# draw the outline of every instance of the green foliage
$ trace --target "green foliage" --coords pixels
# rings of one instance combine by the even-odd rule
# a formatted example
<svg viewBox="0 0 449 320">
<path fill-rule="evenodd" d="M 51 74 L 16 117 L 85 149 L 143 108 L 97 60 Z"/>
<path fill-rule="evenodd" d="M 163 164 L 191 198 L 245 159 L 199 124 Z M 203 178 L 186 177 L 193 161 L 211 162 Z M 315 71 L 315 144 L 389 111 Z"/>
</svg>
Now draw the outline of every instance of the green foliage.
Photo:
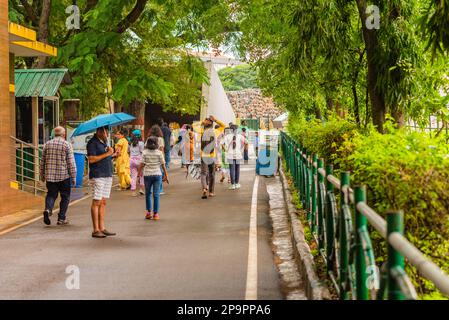
<svg viewBox="0 0 449 320">
<path fill-rule="evenodd" d="M 383 135 L 373 131 L 368 135 L 357 135 L 343 144 L 342 148 L 349 148 L 353 150 L 352 154 L 344 160 L 345 168 L 351 170 L 353 182 L 357 184 L 364 184 L 368 186 L 368 197 L 370 205 L 380 213 L 384 213 L 388 209 L 399 209 L 404 211 L 406 237 L 425 254 L 444 269 L 449 270 L 449 240 L 449 191 L 447 187 L 447 182 L 449 178 L 449 146 L 442 141 L 432 139 L 428 135 L 416 132 L 410 132 L 403 130 L 393 130 Z M 413 268 L 409 268 L 415 283 L 422 293 L 427 293 L 434 288 L 430 282 L 422 280 Z"/>
<path fill-rule="evenodd" d="M 223 86 L 226 91 L 234 91 L 241 90 L 245 89 L 258 88 L 257 80 L 257 70 L 249 64 L 244 64 L 233 67 L 228 67 L 221 69 L 218 73 Z"/>
<path fill-rule="evenodd" d="M 47 67 L 68 67 L 71 83 L 61 89 L 62 98 L 80 98 L 83 106 L 82 113 L 87 117 L 104 111 L 106 97 L 126 106 L 129 102 L 150 100 L 161 105 L 166 110 L 192 114 L 199 110 L 201 103 L 201 85 L 209 81 L 207 71 L 199 59 L 189 54 L 193 47 L 207 48 L 213 42 L 221 41 L 223 28 L 229 25 L 225 22 L 219 24 L 214 22 L 228 15 L 228 8 L 225 2 L 205 1 L 132 1 L 124 0 L 78 1 L 81 13 L 81 29 L 76 31 L 67 31 L 65 24 L 67 17 L 65 8 L 72 4 L 71 0 L 53 1 L 49 21 L 49 33 L 48 42 L 58 48 L 58 57 L 48 60 Z M 35 30 L 40 28 L 17 0 L 10 0 L 10 15 L 11 19 L 25 25 L 31 25 Z M 131 21 L 129 15 L 136 7 L 137 3 L 146 3 L 139 15 Z M 35 15 L 39 20 L 41 11 L 33 6 Z"/>
<path fill-rule="evenodd" d="M 386 123 L 386 134 L 380 134 L 372 127 L 361 132 L 351 121 L 334 119 L 323 124 L 316 121 L 307 122 L 290 117 L 288 132 L 304 146 L 324 158 L 327 163 L 333 163 L 337 169 L 351 171 L 351 183 L 366 185 L 368 192 L 368 204 L 383 216 L 388 209 L 404 210 L 405 234 L 408 240 L 444 270 L 449 272 L 449 190 L 446 185 L 449 180 L 449 145 L 442 140 L 429 137 L 426 133 L 413 132 L 402 129 L 395 129 L 392 121 Z M 417 274 L 416 269 L 407 264 L 406 269 L 422 297 L 438 297 L 434 285 Z M 385 240 L 376 232 L 371 233 L 376 253 L 376 260 L 380 262 L 384 261 L 386 254 Z"/>
<path fill-rule="evenodd" d="M 327 163 L 333 163 L 337 167 L 334 169 L 338 169 L 339 160 L 341 157 L 340 153 L 344 151 L 340 149 L 341 144 L 347 139 L 352 137 L 360 130 L 355 123 L 347 120 L 341 120 L 336 118 L 332 118 L 328 121 L 324 122 L 318 119 L 306 120 L 302 117 L 294 117 L 290 116 L 287 129 L 290 135 L 294 138 L 304 147 L 308 150 L 319 155 Z"/>
<path fill-rule="evenodd" d="M 241 53 L 259 68 L 259 85 L 265 93 L 273 96 L 275 101 L 293 113 L 299 111 L 325 118 L 327 112 L 337 114 L 345 113 L 351 115 L 359 126 L 365 127 L 375 120 L 374 112 L 391 113 L 399 122 L 402 114 L 406 120 L 411 118 L 423 126 L 428 120 L 429 114 L 439 115 L 441 109 L 445 108 L 447 101 L 440 96 L 439 91 L 447 85 L 447 60 L 426 51 L 427 42 L 438 43 L 447 48 L 447 0 L 441 1 L 407 0 L 390 1 L 384 0 L 373 3 L 357 0 L 351 1 L 329 0 L 306 0 L 236 1 L 241 34 L 238 38 Z M 371 4 L 377 5 L 380 10 L 380 30 L 365 32 L 365 16 L 360 14 Z M 427 21 L 435 31 L 422 32 L 422 17 L 431 17 Z M 371 81 L 367 81 L 369 68 Z"/>
</svg>

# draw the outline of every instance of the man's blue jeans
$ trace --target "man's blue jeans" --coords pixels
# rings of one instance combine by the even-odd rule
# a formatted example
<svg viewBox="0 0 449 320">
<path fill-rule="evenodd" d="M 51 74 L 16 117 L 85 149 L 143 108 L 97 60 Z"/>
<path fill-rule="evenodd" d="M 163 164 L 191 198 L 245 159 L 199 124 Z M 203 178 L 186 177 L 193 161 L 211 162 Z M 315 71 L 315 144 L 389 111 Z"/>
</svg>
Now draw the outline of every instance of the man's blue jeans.
<svg viewBox="0 0 449 320">
<path fill-rule="evenodd" d="M 146 205 L 146 210 L 149 212 L 159 213 L 160 191 L 160 190 L 162 183 L 162 176 L 160 175 L 154 175 L 152 176 L 144 176 L 145 191 Z M 154 207 L 152 209 L 152 205 L 151 198 L 153 194 Z"/>
</svg>

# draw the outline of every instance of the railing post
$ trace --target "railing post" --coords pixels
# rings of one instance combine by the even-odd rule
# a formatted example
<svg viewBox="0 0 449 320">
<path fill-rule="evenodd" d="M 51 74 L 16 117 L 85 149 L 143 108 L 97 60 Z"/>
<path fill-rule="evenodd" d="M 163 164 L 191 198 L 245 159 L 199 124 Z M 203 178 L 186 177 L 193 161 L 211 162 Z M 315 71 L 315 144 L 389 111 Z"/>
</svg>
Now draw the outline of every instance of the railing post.
<svg viewBox="0 0 449 320">
<path fill-rule="evenodd" d="M 334 269 L 332 264 L 333 262 L 331 258 L 332 253 L 334 244 L 334 230 L 333 226 L 334 224 L 333 217 L 326 208 L 326 217 L 325 215 L 326 223 L 326 237 L 327 241 L 326 245 L 326 249 L 327 267 L 329 271 Z M 330 164 L 326 166 L 326 175 L 325 180 L 327 193 L 331 193 L 334 191 L 334 187 L 330 181 L 326 177 L 333 174 L 333 165 Z"/>
<path fill-rule="evenodd" d="M 388 283 L 388 300 L 404 300 L 405 297 L 396 281 L 392 275 L 392 269 L 399 267 L 404 269 L 404 257 L 389 244 L 388 240 L 391 233 L 397 232 L 403 234 L 404 227 L 403 222 L 403 211 L 389 211 L 386 216 L 387 224 L 387 240 L 388 244 L 387 255 L 388 259 L 387 261 Z"/>
<path fill-rule="evenodd" d="M 311 206 L 311 220 L 312 224 L 311 225 L 312 233 L 316 233 L 316 226 L 317 224 L 316 219 L 317 199 L 317 169 L 315 166 L 317 163 L 318 158 L 316 154 L 314 154 L 312 160 L 311 169 L 312 167 L 312 177 L 311 181 L 312 185 Z"/>
<path fill-rule="evenodd" d="M 301 157 L 302 169 L 302 173 L 301 177 L 303 190 L 302 190 L 304 209 L 306 210 L 306 214 L 308 215 L 308 211 L 307 198 L 306 194 L 307 192 L 307 162 L 304 157 L 308 154 L 307 148 L 303 148 L 303 151 Z"/>
<path fill-rule="evenodd" d="M 340 260 L 340 299 L 344 300 L 348 299 L 348 291 L 346 290 L 346 286 L 348 281 L 349 263 L 349 251 L 348 234 L 349 230 L 347 230 L 346 225 L 346 219 L 345 212 L 343 206 L 348 204 L 347 198 L 350 194 L 346 194 L 350 191 L 348 190 L 350 183 L 350 176 L 349 172 L 341 172 L 340 204 L 339 225 L 339 248 L 340 252 L 339 256 Z"/>
<path fill-rule="evenodd" d="M 361 238 L 360 235 L 360 231 L 367 228 L 367 220 L 365 216 L 357 209 L 357 204 L 362 202 L 366 202 L 366 194 L 365 187 L 361 186 L 357 186 L 354 190 L 354 197 L 356 210 L 355 213 L 355 222 L 356 226 L 355 231 L 355 244 L 356 248 L 355 255 L 356 283 L 356 288 L 357 300 L 369 300 L 369 289 L 367 285 L 367 274 L 365 256 Z"/>
<path fill-rule="evenodd" d="M 20 143 L 20 152 L 21 156 L 20 160 L 21 166 L 21 189 L 24 190 L 25 190 L 24 185 L 24 173 L 25 175 L 24 166 L 24 150 L 23 143 Z"/>
<path fill-rule="evenodd" d="M 324 184 L 324 176 L 320 173 L 318 171 L 318 189 L 319 193 L 318 204 L 318 230 L 319 248 L 320 250 L 324 249 L 325 240 L 324 229 L 324 218 L 323 220 L 324 214 L 323 209 L 324 203 L 322 203 L 323 199 L 321 197 L 321 187 L 323 182 Z M 318 161 L 317 165 L 318 169 L 323 169 L 324 167 L 324 162 L 322 158 L 321 157 Z"/>
<path fill-rule="evenodd" d="M 305 169 L 305 176 L 304 174 L 305 182 L 305 195 L 306 205 L 305 205 L 307 213 L 307 220 L 310 226 L 311 220 L 311 209 L 310 196 L 311 184 L 311 180 L 310 175 L 311 177 L 310 157 L 311 153 L 310 151 L 306 151 L 306 159 L 304 159 Z"/>
</svg>

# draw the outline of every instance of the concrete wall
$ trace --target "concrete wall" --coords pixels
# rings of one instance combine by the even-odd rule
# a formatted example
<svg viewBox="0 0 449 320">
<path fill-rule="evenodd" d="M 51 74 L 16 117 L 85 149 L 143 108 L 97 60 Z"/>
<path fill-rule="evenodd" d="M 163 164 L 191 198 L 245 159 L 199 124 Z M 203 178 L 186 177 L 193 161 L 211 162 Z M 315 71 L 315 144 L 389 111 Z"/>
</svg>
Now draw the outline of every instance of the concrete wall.
<svg viewBox="0 0 449 320">
<path fill-rule="evenodd" d="M 205 66 L 208 70 L 210 77 L 210 85 L 203 85 L 203 90 L 204 104 L 201 109 L 201 119 L 203 119 L 207 116 L 213 115 L 215 117 L 226 124 L 230 122 L 235 122 L 235 115 L 232 107 L 229 101 L 226 93 L 219 78 L 218 74 L 215 68 L 211 62 L 205 62 Z"/>
</svg>

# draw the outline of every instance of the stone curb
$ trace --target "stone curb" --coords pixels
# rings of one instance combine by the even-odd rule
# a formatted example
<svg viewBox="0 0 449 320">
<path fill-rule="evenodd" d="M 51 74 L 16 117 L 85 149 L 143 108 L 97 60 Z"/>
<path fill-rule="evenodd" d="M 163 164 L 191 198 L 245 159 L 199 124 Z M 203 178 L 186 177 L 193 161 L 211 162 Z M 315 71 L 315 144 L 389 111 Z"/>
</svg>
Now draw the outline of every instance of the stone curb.
<svg viewBox="0 0 449 320">
<path fill-rule="evenodd" d="M 280 175 L 283 188 L 284 198 L 286 206 L 286 209 L 290 223 L 292 241 L 294 248 L 295 257 L 297 261 L 301 275 L 303 279 L 307 298 L 310 300 L 331 300 L 331 296 L 328 288 L 324 282 L 319 279 L 315 271 L 316 269 L 314 259 L 309 246 L 305 239 L 304 232 L 304 228 L 297 216 L 297 212 L 292 201 L 291 191 L 284 173 L 283 168 L 279 168 Z"/>
</svg>

